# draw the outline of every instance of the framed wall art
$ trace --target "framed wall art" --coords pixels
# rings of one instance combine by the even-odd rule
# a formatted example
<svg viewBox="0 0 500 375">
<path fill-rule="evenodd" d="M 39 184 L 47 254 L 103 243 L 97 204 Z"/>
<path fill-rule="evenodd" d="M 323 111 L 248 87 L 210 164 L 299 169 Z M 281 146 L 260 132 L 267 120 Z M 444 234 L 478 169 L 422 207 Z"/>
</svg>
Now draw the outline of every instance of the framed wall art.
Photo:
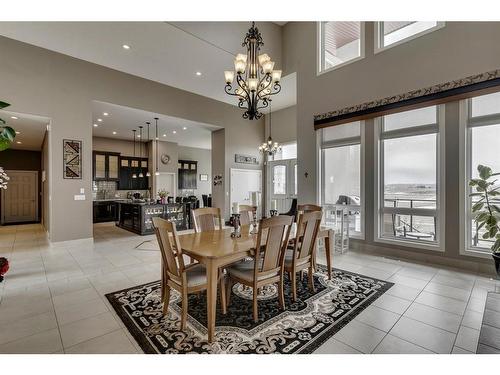
<svg viewBox="0 0 500 375">
<path fill-rule="evenodd" d="M 63 139 L 63 179 L 82 179 L 82 141 L 75 140 L 71 140 Z"/>
</svg>

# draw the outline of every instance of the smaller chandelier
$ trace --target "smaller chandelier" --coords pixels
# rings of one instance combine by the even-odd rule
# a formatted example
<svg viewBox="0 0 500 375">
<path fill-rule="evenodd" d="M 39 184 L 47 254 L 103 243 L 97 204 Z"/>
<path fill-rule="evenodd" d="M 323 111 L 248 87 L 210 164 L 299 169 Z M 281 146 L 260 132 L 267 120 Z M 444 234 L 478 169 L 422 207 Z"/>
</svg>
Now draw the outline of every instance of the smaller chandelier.
<svg viewBox="0 0 500 375">
<path fill-rule="evenodd" d="M 259 150 L 262 154 L 266 154 L 270 156 L 274 156 L 276 153 L 280 152 L 282 147 L 280 146 L 278 142 L 274 142 L 271 135 L 272 117 L 271 107 L 269 113 L 269 126 L 270 134 L 266 142 L 265 142 L 261 144 L 263 145 L 259 146 Z M 271 102 L 271 100 L 268 101 Z"/>
<path fill-rule="evenodd" d="M 260 146 L 259 147 L 259 151 L 264 154 L 268 154 L 270 156 L 274 156 L 277 152 L 281 151 L 281 145 L 278 144 L 278 142 L 273 142 L 272 138 L 273 137 L 269 136 L 267 142 L 265 142 Z"/>
<path fill-rule="evenodd" d="M 273 69 L 275 64 L 268 55 L 264 53 L 259 55 L 260 47 L 264 45 L 261 34 L 253 21 L 252 25 L 245 37 L 242 46 L 247 48 L 247 54 L 237 54 L 234 63 L 235 71 L 224 71 L 226 85 L 225 92 L 229 95 L 236 96 L 238 100 L 238 107 L 246 110 L 243 114 L 243 118 L 251 120 L 258 120 L 263 114 L 258 110 L 269 107 L 270 96 L 278 94 L 281 90 L 280 82 L 282 71 Z M 233 81 L 236 79 L 237 86 L 233 92 Z"/>
</svg>

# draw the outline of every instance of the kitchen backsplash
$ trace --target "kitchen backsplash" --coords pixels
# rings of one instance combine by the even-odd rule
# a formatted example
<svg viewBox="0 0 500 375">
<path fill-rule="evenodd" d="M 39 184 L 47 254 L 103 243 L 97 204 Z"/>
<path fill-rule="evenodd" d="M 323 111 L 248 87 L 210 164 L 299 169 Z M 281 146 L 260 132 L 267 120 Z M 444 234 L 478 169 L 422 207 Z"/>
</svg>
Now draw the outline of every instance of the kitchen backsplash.
<svg viewBox="0 0 500 375">
<path fill-rule="evenodd" d="M 149 191 L 145 190 L 117 190 L 117 183 L 114 181 L 93 181 L 93 200 L 103 199 L 118 198 L 127 198 L 127 192 L 137 192 L 141 193 L 141 194 L 146 197 Z"/>
</svg>

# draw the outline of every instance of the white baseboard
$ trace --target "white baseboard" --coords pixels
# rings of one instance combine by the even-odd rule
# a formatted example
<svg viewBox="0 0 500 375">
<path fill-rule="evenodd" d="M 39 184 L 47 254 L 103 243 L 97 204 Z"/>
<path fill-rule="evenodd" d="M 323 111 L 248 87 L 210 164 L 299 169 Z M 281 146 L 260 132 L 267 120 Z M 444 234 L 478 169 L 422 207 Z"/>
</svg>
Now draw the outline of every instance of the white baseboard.
<svg viewBox="0 0 500 375">
<path fill-rule="evenodd" d="M 54 248 L 68 247 L 72 247 L 81 245 L 92 244 L 94 243 L 94 239 L 93 237 L 89 237 L 89 238 L 78 239 L 74 240 L 60 241 L 54 242 L 50 241 L 50 246 Z"/>
</svg>

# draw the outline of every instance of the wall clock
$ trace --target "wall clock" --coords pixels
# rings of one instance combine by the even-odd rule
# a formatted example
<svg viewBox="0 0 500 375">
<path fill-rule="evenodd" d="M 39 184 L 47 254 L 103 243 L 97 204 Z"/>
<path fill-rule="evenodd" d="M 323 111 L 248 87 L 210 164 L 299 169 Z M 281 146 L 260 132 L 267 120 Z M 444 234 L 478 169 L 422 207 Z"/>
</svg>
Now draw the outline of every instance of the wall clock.
<svg viewBox="0 0 500 375">
<path fill-rule="evenodd" d="M 171 160 L 170 156 L 166 154 L 162 154 L 161 157 L 161 162 L 164 164 L 169 164 Z"/>
</svg>

